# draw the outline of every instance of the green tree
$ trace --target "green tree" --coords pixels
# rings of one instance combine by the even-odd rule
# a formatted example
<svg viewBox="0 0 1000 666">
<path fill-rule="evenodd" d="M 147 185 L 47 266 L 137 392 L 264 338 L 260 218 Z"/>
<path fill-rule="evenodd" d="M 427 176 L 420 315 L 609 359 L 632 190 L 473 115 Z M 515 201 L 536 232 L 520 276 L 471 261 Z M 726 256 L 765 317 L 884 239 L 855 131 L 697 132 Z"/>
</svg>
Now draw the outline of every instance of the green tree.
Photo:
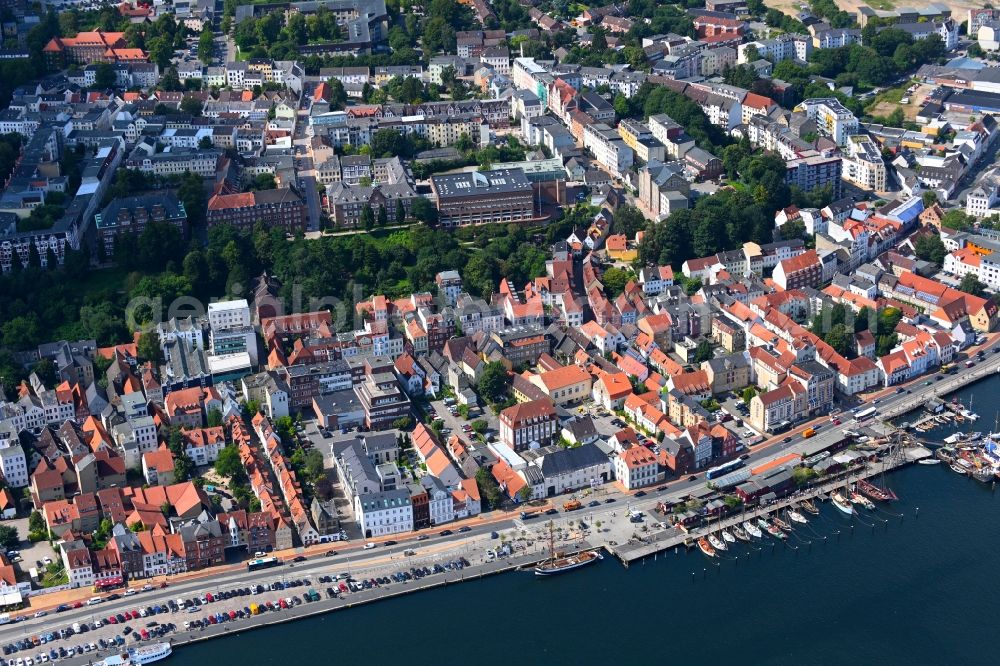
<svg viewBox="0 0 1000 666">
<path fill-rule="evenodd" d="M 199 36 L 198 49 L 198 58 L 204 63 L 209 63 L 213 52 L 214 42 L 214 35 L 211 29 L 205 27 Z"/>
<path fill-rule="evenodd" d="M 824 336 L 824 341 L 842 356 L 848 356 L 853 346 L 853 337 L 848 331 L 846 327 L 842 322 L 831 327 L 830 331 Z"/>
<path fill-rule="evenodd" d="M 140 360 L 146 360 L 153 361 L 156 366 L 161 362 L 161 348 L 158 334 L 155 330 L 147 332 L 141 334 L 137 346 L 137 352 Z"/>
<path fill-rule="evenodd" d="M 484 467 L 478 470 L 475 477 L 481 496 L 486 502 L 487 506 L 492 509 L 499 507 L 502 499 L 499 485 L 492 475 L 492 473 Z"/>
<path fill-rule="evenodd" d="M 58 373 L 54 362 L 48 358 L 43 358 L 34 364 L 32 371 L 42 382 L 47 387 L 54 388 L 58 380 Z"/>
<path fill-rule="evenodd" d="M 330 110 L 340 110 L 346 107 L 348 100 L 347 94 L 343 84 L 339 79 L 331 78 L 327 82 L 331 89 L 330 106 Z"/>
<path fill-rule="evenodd" d="M 187 171 L 181 178 L 181 182 L 177 192 L 178 197 L 183 203 L 188 216 L 188 224 L 194 227 L 201 227 L 206 222 L 207 199 L 205 193 L 205 188 L 202 178 L 196 174 Z"/>
<path fill-rule="evenodd" d="M 486 401 L 492 404 L 497 404 L 501 403 L 505 400 L 508 388 L 511 382 L 511 378 L 507 370 L 501 362 L 497 361 L 491 361 L 485 365 L 477 385 L 480 393 Z"/>
<path fill-rule="evenodd" d="M 972 228 L 975 222 L 975 218 L 965 213 L 959 209 L 953 209 L 946 212 L 943 216 L 941 222 L 942 227 L 959 231 L 963 231 Z"/>
<path fill-rule="evenodd" d="M 174 470 L 173 479 L 175 483 L 181 483 L 190 480 L 194 471 L 194 465 L 192 460 L 186 455 L 176 456 L 174 462 Z"/>
<path fill-rule="evenodd" d="M 967 273 L 962 279 L 959 285 L 958 289 L 963 292 L 977 296 L 982 296 L 985 290 L 985 285 L 978 280 L 976 274 L 972 273 Z"/>
<path fill-rule="evenodd" d="M 623 205 L 616 210 L 613 217 L 612 226 L 613 233 L 620 234 L 624 234 L 627 238 L 632 239 L 638 231 L 642 230 L 646 227 L 647 221 L 640 211 L 636 207 L 629 205 Z"/>
<path fill-rule="evenodd" d="M 115 87 L 117 80 L 117 75 L 113 66 L 108 63 L 97 63 L 95 66 L 95 87 L 102 90 Z"/>
<path fill-rule="evenodd" d="M 364 229 L 369 231 L 374 228 L 375 220 L 374 211 L 370 205 L 365 205 L 361 214 L 361 224 Z"/>
<path fill-rule="evenodd" d="M 395 429 L 403 431 L 406 431 L 412 428 L 413 426 L 412 418 L 408 417 L 399 418 L 393 421 L 392 426 Z"/>
<path fill-rule="evenodd" d="M 938 265 L 942 265 L 947 252 L 942 240 L 937 234 L 922 234 L 913 245 L 917 256 L 921 259 L 932 262 Z"/>
<path fill-rule="evenodd" d="M 714 351 L 711 342 L 706 339 L 702 339 L 698 344 L 695 351 L 695 361 L 700 363 L 700 362 L 708 360 L 714 357 Z"/>
<path fill-rule="evenodd" d="M 605 288 L 606 295 L 610 298 L 614 298 L 623 292 L 627 283 L 635 277 L 631 270 L 612 266 L 603 272 L 601 281 Z"/>
<path fill-rule="evenodd" d="M 1 546 L 8 550 L 15 549 L 17 548 L 20 542 L 18 531 L 15 527 L 8 525 L 0 525 L 0 546 Z"/>
<path fill-rule="evenodd" d="M 533 490 L 531 486 L 526 484 L 518 491 L 517 496 L 520 502 L 525 503 L 531 501 L 533 494 Z"/>
<path fill-rule="evenodd" d="M 481 435 L 485 433 L 488 428 L 488 424 L 485 420 L 481 419 L 476 419 L 470 423 L 470 426 L 474 432 Z"/>
<path fill-rule="evenodd" d="M 221 411 L 217 409 L 213 409 L 208 412 L 207 417 L 207 427 L 217 427 L 223 425 L 223 416 Z"/>
<path fill-rule="evenodd" d="M 741 397 L 744 403 L 749 404 L 753 398 L 757 395 L 757 389 L 753 386 L 749 386 L 744 388 L 741 394 Z"/>
<path fill-rule="evenodd" d="M 377 215 L 377 225 L 380 227 L 384 227 L 388 225 L 387 207 L 383 205 L 379 207 Z"/>
<path fill-rule="evenodd" d="M 245 471 L 240 456 L 238 447 L 234 445 L 229 445 L 222 448 L 219 453 L 214 465 L 215 471 L 221 476 L 228 478 L 245 478 Z"/>
<path fill-rule="evenodd" d="M 435 226 L 438 221 L 438 212 L 435 206 L 427 199 L 423 197 L 417 197 L 411 203 L 411 214 L 413 218 L 430 227 Z"/>
<path fill-rule="evenodd" d="M 201 101 L 195 97 L 188 95 L 183 97 L 180 103 L 180 110 L 185 113 L 195 116 L 201 116 L 203 106 Z"/>
<path fill-rule="evenodd" d="M 787 222 L 780 227 L 780 232 L 782 240 L 787 240 L 806 237 L 806 227 L 802 218 Z"/>
</svg>

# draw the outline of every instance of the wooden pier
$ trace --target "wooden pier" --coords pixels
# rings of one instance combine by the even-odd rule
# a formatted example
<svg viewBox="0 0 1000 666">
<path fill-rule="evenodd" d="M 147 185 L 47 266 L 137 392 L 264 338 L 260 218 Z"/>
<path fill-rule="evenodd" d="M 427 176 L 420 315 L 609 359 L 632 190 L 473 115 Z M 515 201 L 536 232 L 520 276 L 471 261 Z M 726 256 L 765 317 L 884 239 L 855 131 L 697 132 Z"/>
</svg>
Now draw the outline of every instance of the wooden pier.
<svg viewBox="0 0 1000 666">
<path fill-rule="evenodd" d="M 903 448 L 892 459 L 859 469 L 849 470 L 826 482 L 807 488 L 762 507 L 757 507 L 687 530 L 673 526 L 653 532 L 641 540 L 632 539 L 629 543 L 613 545 L 605 544 L 605 549 L 619 559 L 626 567 L 631 563 L 659 553 L 676 549 L 696 547 L 696 543 L 699 538 L 739 524 L 746 520 L 755 520 L 795 506 L 805 500 L 815 499 L 826 500 L 833 491 L 860 479 L 867 479 L 931 456 L 932 452 L 921 445 Z"/>
</svg>

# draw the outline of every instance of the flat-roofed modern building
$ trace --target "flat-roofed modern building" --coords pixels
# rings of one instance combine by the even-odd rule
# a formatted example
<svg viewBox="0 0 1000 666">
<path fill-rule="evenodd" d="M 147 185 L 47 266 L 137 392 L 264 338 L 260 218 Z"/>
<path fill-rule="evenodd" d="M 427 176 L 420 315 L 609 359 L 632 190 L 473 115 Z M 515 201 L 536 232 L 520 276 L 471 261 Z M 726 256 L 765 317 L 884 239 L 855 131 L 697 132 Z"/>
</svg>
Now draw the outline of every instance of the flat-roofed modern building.
<svg viewBox="0 0 1000 666">
<path fill-rule="evenodd" d="M 535 217 L 533 188 L 521 169 L 498 169 L 496 170 L 431 176 L 431 187 L 439 213 L 439 223 L 444 226 L 457 226 L 528 221 Z"/>
</svg>

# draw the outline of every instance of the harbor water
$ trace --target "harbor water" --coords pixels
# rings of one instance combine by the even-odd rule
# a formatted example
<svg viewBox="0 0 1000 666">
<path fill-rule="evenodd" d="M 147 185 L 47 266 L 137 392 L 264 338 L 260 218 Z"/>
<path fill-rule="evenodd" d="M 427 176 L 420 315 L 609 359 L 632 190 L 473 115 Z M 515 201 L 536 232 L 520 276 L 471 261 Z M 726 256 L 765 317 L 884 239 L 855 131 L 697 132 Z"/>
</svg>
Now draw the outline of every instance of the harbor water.
<svg viewBox="0 0 1000 666">
<path fill-rule="evenodd" d="M 662 554 L 626 569 L 612 558 L 566 575 L 539 580 L 528 572 L 512 573 L 423 592 L 178 649 L 172 660 L 194 664 L 286 664 L 292 661 L 366 666 L 392 661 L 439 666 L 517 662 L 567 664 L 708 661 L 761 664 L 840 664 L 845 662 L 895 664 L 973 663 L 991 658 L 1000 565 L 1000 533 L 996 518 L 1000 500 L 992 488 L 956 474 L 945 465 L 914 465 L 872 481 L 886 483 L 901 499 L 850 519 L 827 504 L 783 545 L 766 536 L 751 547 L 738 543 L 719 559 L 710 560 L 697 551 Z M 994 412 L 1000 408 L 1000 378 L 991 378 L 959 394 L 966 406 L 975 392 L 973 409 L 984 417 L 960 428 L 991 431 Z M 939 438 L 956 429 L 951 426 L 927 434 Z"/>
</svg>

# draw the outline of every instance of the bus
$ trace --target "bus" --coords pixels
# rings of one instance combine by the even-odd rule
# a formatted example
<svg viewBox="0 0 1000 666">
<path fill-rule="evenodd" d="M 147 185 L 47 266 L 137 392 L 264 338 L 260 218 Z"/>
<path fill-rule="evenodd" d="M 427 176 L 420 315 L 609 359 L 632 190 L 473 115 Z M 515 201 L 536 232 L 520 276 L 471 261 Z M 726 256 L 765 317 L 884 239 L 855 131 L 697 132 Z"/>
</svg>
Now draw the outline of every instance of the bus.
<svg viewBox="0 0 1000 666">
<path fill-rule="evenodd" d="M 265 557 L 263 558 L 259 558 L 252 560 L 247 563 L 247 568 L 248 572 L 279 566 L 280 562 L 276 557 Z"/>
<path fill-rule="evenodd" d="M 736 459 L 734 460 L 719 466 L 709 469 L 706 474 L 706 479 L 711 480 L 723 476 L 740 468 L 744 465 L 744 461 L 741 459 Z"/>
<path fill-rule="evenodd" d="M 877 415 L 878 411 L 876 407 L 871 407 L 860 411 L 856 413 L 854 417 L 856 421 L 860 423 Z"/>
</svg>

